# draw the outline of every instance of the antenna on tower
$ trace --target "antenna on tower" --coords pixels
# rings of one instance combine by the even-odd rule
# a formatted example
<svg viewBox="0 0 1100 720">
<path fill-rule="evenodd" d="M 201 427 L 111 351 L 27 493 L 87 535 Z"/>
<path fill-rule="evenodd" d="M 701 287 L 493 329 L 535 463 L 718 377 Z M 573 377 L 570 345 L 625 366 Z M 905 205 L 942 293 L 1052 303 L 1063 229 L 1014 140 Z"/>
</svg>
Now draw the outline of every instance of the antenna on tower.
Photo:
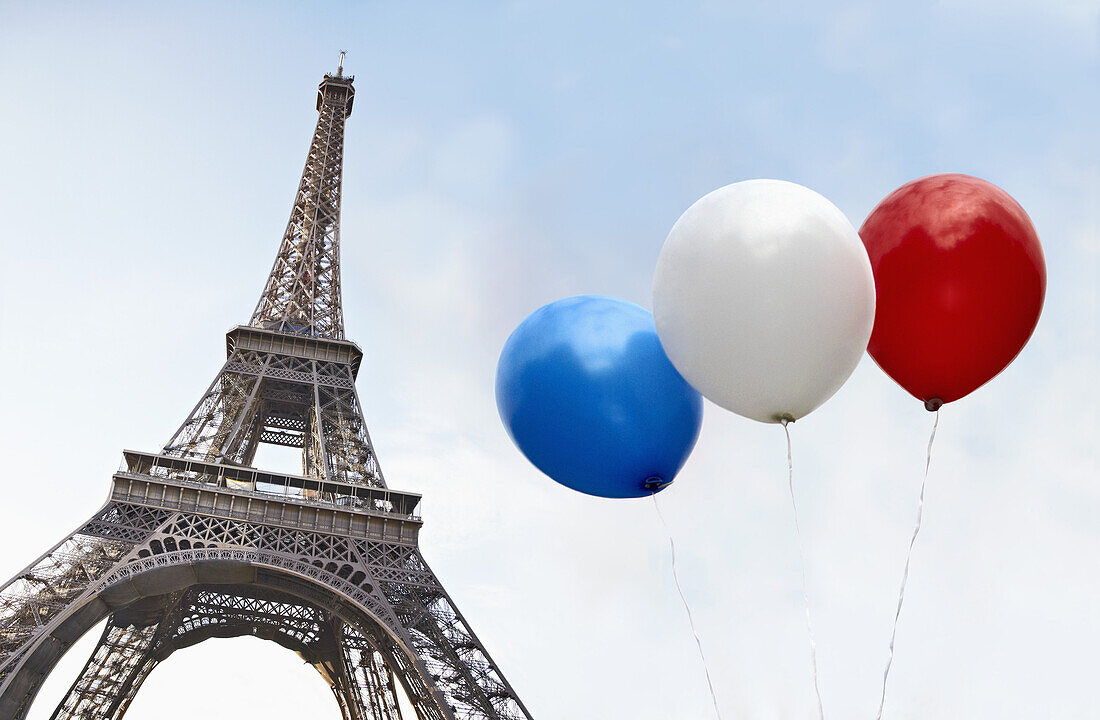
<svg viewBox="0 0 1100 720">
<path fill-rule="evenodd" d="M 340 50 L 340 59 L 338 68 L 337 73 L 337 77 L 342 77 L 343 68 L 343 64 L 346 53 L 346 51 Z"/>
</svg>

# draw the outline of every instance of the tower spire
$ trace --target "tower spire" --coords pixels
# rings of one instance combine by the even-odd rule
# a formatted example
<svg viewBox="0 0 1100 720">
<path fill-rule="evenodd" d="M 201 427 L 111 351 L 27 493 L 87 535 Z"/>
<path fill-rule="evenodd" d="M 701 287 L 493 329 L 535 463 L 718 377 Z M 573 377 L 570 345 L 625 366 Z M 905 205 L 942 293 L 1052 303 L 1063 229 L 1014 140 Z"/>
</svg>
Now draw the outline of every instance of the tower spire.
<svg viewBox="0 0 1100 720">
<path fill-rule="evenodd" d="M 326 74 L 319 86 L 316 105 L 319 116 L 288 223 L 275 261 L 251 320 L 250 325 L 292 334 L 337 339 L 344 339 L 343 315 L 341 301 L 339 255 L 339 229 L 345 119 L 351 114 L 354 99 L 353 76 L 343 76 L 343 51 L 336 75 Z"/>
</svg>

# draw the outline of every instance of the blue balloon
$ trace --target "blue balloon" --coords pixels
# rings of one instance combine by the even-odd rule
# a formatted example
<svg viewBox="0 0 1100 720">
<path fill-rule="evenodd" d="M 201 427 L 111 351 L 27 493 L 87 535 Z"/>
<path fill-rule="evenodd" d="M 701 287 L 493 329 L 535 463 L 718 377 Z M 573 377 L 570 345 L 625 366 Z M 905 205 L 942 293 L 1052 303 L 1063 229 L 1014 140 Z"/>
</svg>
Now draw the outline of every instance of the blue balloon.
<svg viewBox="0 0 1100 720">
<path fill-rule="evenodd" d="M 556 301 L 531 313 L 508 338 L 499 360 L 496 379 L 496 399 L 500 416 L 513 441 L 534 465 L 559 483 L 584 493 L 611 498 L 644 497 L 672 482 L 696 443 L 702 419 L 702 397 L 680 376 L 667 357 L 659 341 L 651 313 L 632 303 L 606 296 L 582 295 Z"/>
</svg>

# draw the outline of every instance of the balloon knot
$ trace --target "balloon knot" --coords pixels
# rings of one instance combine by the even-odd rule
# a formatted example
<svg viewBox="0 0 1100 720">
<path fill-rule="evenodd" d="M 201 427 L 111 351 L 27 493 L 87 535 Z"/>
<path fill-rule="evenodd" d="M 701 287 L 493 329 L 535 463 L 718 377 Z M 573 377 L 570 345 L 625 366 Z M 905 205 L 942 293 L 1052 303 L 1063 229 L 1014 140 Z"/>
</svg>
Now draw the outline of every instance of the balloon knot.
<svg viewBox="0 0 1100 720">
<path fill-rule="evenodd" d="M 643 484 L 644 489 L 654 493 L 659 491 L 672 484 L 673 480 L 665 480 L 659 477 L 649 477 Z"/>
<path fill-rule="evenodd" d="M 795 422 L 795 418 L 789 413 L 783 413 L 775 416 L 775 420 L 779 422 L 782 426 L 786 427 L 790 423 Z"/>
<path fill-rule="evenodd" d="M 944 403 L 941 399 L 937 398 L 933 398 L 931 399 L 925 400 L 924 404 L 926 409 L 930 412 L 935 412 L 939 410 Z"/>
</svg>

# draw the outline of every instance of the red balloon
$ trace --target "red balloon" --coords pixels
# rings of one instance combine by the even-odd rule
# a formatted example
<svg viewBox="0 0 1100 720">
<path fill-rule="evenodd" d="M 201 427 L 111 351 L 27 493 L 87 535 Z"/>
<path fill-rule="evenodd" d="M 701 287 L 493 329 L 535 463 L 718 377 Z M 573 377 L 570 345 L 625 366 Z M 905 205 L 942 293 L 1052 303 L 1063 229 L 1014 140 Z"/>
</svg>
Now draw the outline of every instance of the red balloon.
<svg viewBox="0 0 1100 720">
<path fill-rule="evenodd" d="M 875 322 L 868 349 L 873 359 L 893 379 L 932 410 L 967 395 L 1000 373 L 1019 353 L 1036 327 L 1045 295 L 1046 271 L 1042 249 L 1029 216 L 1013 198 L 992 183 L 962 174 L 938 174 L 907 183 L 882 200 L 859 229 L 872 265 L 877 294 Z"/>
</svg>

